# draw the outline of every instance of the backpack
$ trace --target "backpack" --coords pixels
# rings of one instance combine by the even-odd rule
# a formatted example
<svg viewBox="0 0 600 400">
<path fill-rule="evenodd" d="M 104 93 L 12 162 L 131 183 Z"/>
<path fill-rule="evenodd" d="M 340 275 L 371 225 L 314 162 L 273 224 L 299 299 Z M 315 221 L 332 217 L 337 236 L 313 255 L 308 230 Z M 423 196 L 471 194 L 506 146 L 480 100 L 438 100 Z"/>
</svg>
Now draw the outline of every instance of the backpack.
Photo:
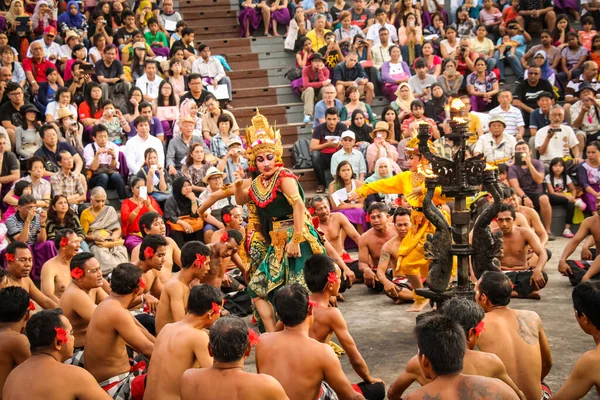
<svg viewBox="0 0 600 400">
<path fill-rule="evenodd" d="M 292 148 L 292 153 L 294 161 L 294 168 L 299 169 L 304 169 L 313 168 L 309 142 L 309 140 L 305 139 L 299 139 L 294 144 Z"/>
</svg>

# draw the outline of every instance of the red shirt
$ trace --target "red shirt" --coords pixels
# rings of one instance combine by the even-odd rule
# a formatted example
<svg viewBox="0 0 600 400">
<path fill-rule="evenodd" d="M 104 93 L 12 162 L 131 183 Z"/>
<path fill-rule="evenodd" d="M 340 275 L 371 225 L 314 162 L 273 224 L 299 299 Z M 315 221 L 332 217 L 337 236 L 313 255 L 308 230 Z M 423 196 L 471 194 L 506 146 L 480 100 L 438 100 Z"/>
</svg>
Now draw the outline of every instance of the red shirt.
<svg viewBox="0 0 600 400">
<path fill-rule="evenodd" d="M 41 63 L 34 63 L 33 58 L 25 58 L 22 63 L 23 68 L 25 72 L 32 72 L 34 77 L 37 82 L 47 82 L 46 73 L 47 68 L 56 68 L 54 63 L 45 59 L 43 59 Z"/>
<path fill-rule="evenodd" d="M 139 224 L 139 220 L 142 215 L 149 211 L 145 205 L 141 208 L 138 214 L 134 220 L 130 225 L 129 221 L 129 217 L 133 210 L 137 209 L 137 204 L 130 200 L 131 199 L 127 199 L 122 202 L 121 209 L 121 220 L 123 235 L 124 238 L 128 235 L 135 234 L 140 232 Z M 153 208 L 162 216 L 163 212 L 160 207 L 156 201 L 152 196 L 148 196 Z"/>
<path fill-rule="evenodd" d="M 81 103 L 78 110 L 79 114 L 79 120 L 82 120 L 88 118 L 100 119 L 102 116 L 103 112 L 102 108 L 98 109 L 94 115 L 92 117 L 90 107 L 86 101 L 82 102 L 84 103 Z"/>
</svg>

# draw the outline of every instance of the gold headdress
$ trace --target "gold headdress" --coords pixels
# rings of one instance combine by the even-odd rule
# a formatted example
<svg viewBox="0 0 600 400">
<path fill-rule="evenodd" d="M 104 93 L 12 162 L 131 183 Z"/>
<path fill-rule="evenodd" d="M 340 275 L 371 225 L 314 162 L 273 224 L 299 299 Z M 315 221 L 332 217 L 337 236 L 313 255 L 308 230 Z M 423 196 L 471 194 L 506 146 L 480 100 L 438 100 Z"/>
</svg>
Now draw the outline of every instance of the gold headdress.
<svg viewBox="0 0 600 400">
<path fill-rule="evenodd" d="M 246 153 L 251 167 L 255 167 L 255 159 L 257 154 L 267 151 L 276 155 L 276 160 L 278 163 L 282 163 L 283 148 L 281 142 L 281 138 L 279 130 L 270 127 L 267 118 L 261 114 L 257 108 L 257 113 L 252 119 L 252 126 L 246 128 L 246 134 L 245 132 L 247 147 Z"/>
</svg>

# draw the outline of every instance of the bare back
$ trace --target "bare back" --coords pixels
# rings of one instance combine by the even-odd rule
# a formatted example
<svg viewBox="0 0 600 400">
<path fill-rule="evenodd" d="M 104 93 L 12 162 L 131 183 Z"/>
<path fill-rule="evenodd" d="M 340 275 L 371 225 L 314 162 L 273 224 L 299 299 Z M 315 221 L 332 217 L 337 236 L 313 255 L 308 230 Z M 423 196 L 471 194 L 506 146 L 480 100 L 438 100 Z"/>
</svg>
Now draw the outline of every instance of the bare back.
<svg viewBox="0 0 600 400">
<path fill-rule="evenodd" d="M 500 381 L 495 379 L 478 376 L 472 376 L 460 374 L 450 378 L 449 376 L 441 376 L 445 379 L 437 379 L 414 392 L 410 393 L 403 397 L 406 400 L 415 400 L 419 399 L 426 400 L 432 400 L 436 399 L 451 400 L 476 399 L 481 400 L 517 400 L 520 398 L 507 385 Z"/>
<path fill-rule="evenodd" d="M 87 329 L 92 315 L 96 307 L 107 295 L 102 288 L 96 288 L 92 289 L 87 293 L 83 290 L 72 283 L 67 288 L 61 297 L 58 305 L 62 310 L 64 315 L 71 323 L 75 340 L 75 348 L 84 347 Z"/>
<path fill-rule="evenodd" d="M 324 343 L 328 343 L 333 335 L 332 322 L 333 319 L 339 311 L 338 309 L 330 307 L 318 307 L 313 310 L 313 315 L 314 321 L 309 331 L 309 336 L 319 342 Z"/>
<path fill-rule="evenodd" d="M 183 318 L 187 309 L 187 304 L 190 291 L 190 287 L 179 280 L 177 274 L 176 274 L 166 283 L 162 291 L 158 308 L 157 309 L 155 322 L 157 335 L 166 324 L 172 323 Z M 177 320 L 173 314 L 174 303 L 183 304 L 183 314 Z"/>
<path fill-rule="evenodd" d="M 0 399 L 2 399 L 2 389 L 7 378 L 13 369 L 26 360 L 30 355 L 30 349 L 29 342 L 25 335 L 19 333 L 12 330 L 2 330 L 0 333 Z"/>
</svg>

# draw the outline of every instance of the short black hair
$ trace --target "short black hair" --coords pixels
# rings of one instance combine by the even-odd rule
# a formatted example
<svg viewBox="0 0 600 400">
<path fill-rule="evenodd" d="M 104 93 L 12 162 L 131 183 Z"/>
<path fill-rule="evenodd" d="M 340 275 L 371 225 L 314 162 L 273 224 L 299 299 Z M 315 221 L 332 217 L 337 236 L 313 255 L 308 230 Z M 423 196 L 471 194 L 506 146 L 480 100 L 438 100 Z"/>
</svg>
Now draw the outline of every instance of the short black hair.
<svg viewBox="0 0 600 400">
<path fill-rule="evenodd" d="M 493 305 L 498 306 L 505 306 L 510 303 L 512 288 L 511 280 L 502 272 L 498 271 L 485 271 L 480 278 L 479 289 L 480 294 L 485 294 Z"/>
<path fill-rule="evenodd" d="M 424 104 L 422 100 L 418 99 L 411 101 L 410 108 L 412 112 L 413 108 L 424 108 Z"/>
<path fill-rule="evenodd" d="M 573 306 L 580 317 L 584 313 L 589 321 L 598 329 L 600 329 L 600 281 L 594 281 L 592 280 L 581 283 L 575 287 L 572 293 Z"/>
<path fill-rule="evenodd" d="M 98 124 L 93 126 L 91 134 L 94 139 L 98 133 L 101 132 L 107 132 L 108 134 L 108 130 L 107 127 L 103 124 Z M 109 100 L 106 100 L 106 102 L 109 102 Z M 103 108 L 105 105 L 106 104 L 103 104 Z M 109 103 L 112 104 L 112 102 Z"/>
<path fill-rule="evenodd" d="M 142 101 L 138 106 L 138 111 L 141 113 L 142 110 L 149 107 L 152 108 L 152 104 L 147 101 Z"/>
<path fill-rule="evenodd" d="M 134 119 L 134 126 L 137 128 L 140 123 L 146 123 L 150 124 L 150 120 L 148 117 L 140 115 Z M 142 102 L 140 105 L 140 107 L 142 103 L 143 104 Z"/>
<path fill-rule="evenodd" d="M 60 243 L 62 239 L 72 234 L 77 234 L 74 230 L 67 228 L 63 229 L 57 231 L 53 240 L 55 247 L 57 251 L 61 249 Z"/>
<path fill-rule="evenodd" d="M 186 27 L 182 29 L 181 34 L 182 37 L 195 33 L 193 29 L 189 27 Z"/>
<path fill-rule="evenodd" d="M 135 17 L 135 15 L 132 11 L 127 9 L 122 12 L 122 20 L 124 21 L 127 17 L 131 16 Z"/>
<path fill-rule="evenodd" d="M 508 204 L 504 203 L 503 202 L 500 206 L 498 213 L 509 211 L 510 212 L 513 219 L 517 218 L 516 217 L 515 207 L 514 209 L 514 207 Z"/>
<path fill-rule="evenodd" d="M 87 261 L 95 257 L 94 253 L 88 252 L 82 252 L 77 254 L 72 258 L 72 259 L 70 263 L 70 270 L 74 270 L 75 268 L 79 268 L 85 271 L 84 265 L 88 262 Z"/>
<path fill-rule="evenodd" d="M 54 126 L 55 125 L 47 124 L 43 124 L 39 129 L 39 135 L 42 140 L 43 140 L 45 136 L 45 132 L 49 130 L 53 130 L 56 134 L 56 130 Z"/>
<path fill-rule="evenodd" d="M 410 217 L 411 215 L 411 210 L 403 207 L 397 207 L 393 214 L 393 221 L 395 224 L 397 217 L 407 215 Z"/>
<path fill-rule="evenodd" d="M 67 153 L 70 155 L 71 155 L 70 151 L 66 149 L 60 149 L 62 150 L 58 150 L 56 154 L 56 159 L 57 163 L 61 163 L 62 162 L 62 158 L 63 154 Z"/>
<path fill-rule="evenodd" d="M 539 93 L 536 99 L 536 100 L 540 100 L 540 99 L 545 97 L 546 98 L 551 99 L 549 100 L 554 100 L 556 97 L 551 93 L 547 91 L 543 91 Z"/>
<path fill-rule="evenodd" d="M 224 206 L 220 211 L 221 219 L 223 219 L 225 215 L 230 214 L 232 210 L 238 207 L 237 205 L 226 205 L 228 206 Z"/>
<path fill-rule="evenodd" d="M 148 212 L 144 214 L 143 214 L 138 221 L 139 229 L 142 236 L 143 237 L 147 236 L 146 229 L 150 230 L 152 225 L 157 219 L 162 218 L 160 214 L 156 212 Z"/>
<path fill-rule="evenodd" d="M 420 57 L 415 60 L 415 69 L 423 68 L 427 68 L 427 63 L 425 59 L 421 57 Z"/>
<path fill-rule="evenodd" d="M 228 234 L 229 239 L 234 239 L 237 244 L 240 245 L 242 244 L 244 238 L 243 237 L 243 236 L 238 230 L 231 229 L 226 231 L 227 235 Z"/>
<path fill-rule="evenodd" d="M 7 254 L 16 255 L 16 251 L 19 249 L 29 249 L 28 245 L 26 243 L 19 241 L 14 241 L 10 243 L 9 243 L 5 250 L 6 255 Z"/>
<path fill-rule="evenodd" d="M 208 93 L 205 97 L 203 103 L 207 103 L 210 100 L 214 100 L 215 102 L 219 102 L 218 101 L 215 95 L 211 93 Z"/>
<path fill-rule="evenodd" d="M 181 268 L 186 269 L 194 265 L 196 259 L 196 255 L 210 256 L 211 252 L 210 248 L 203 243 L 199 241 L 192 241 L 185 243 L 181 250 Z"/>
<path fill-rule="evenodd" d="M 374 202 L 368 207 L 367 211 L 367 215 L 369 215 L 374 211 L 379 211 L 382 213 L 389 213 L 389 209 L 385 203 L 381 202 Z"/>
<path fill-rule="evenodd" d="M 18 206 L 20 207 L 29 205 L 37 202 L 36 198 L 32 195 L 28 194 L 24 194 L 26 195 L 21 196 L 18 201 Z"/>
<path fill-rule="evenodd" d="M 336 107 L 329 107 L 328 109 L 327 107 L 325 114 L 328 115 L 334 115 L 338 116 L 339 115 L 338 111 Z"/>
<path fill-rule="evenodd" d="M 131 263 L 121 263 L 112 271 L 110 284 L 112 291 L 117 294 L 124 295 L 132 294 L 139 286 L 139 282 L 142 275 L 142 269 Z"/>
<path fill-rule="evenodd" d="M 168 243 L 164 236 L 160 235 L 152 234 L 144 237 L 142 242 L 140 246 L 139 257 L 141 261 L 147 260 L 144 254 L 145 250 L 149 247 L 153 249 L 156 254 L 159 247 L 164 246 L 168 246 Z"/>
<path fill-rule="evenodd" d="M 279 289 L 275 296 L 274 303 L 277 314 L 285 326 L 292 327 L 299 325 L 308 317 L 308 308 L 309 294 L 306 288 L 298 283 L 290 284 Z"/>
<path fill-rule="evenodd" d="M 308 288 L 311 292 L 316 293 L 322 292 L 328 284 L 328 274 L 335 271 L 335 265 L 332 259 L 326 255 L 322 254 L 315 254 L 307 259 L 304 264 L 304 278 Z"/>
<path fill-rule="evenodd" d="M 208 284 L 200 284 L 193 287 L 190 291 L 188 299 L 188 313 L 198 316 L 200 316 L 210 311 L 213 303 L 220 305 L 223 303 L 223 293 L 218 289 L 212 285 Z"/>
<path fill-rule="evenodd" d="M 463 368 L 464 357 L 466 350 L 466 339 L 462 328 L 455 322 L 451 319 L 438 313 L 432 313 L 418 322 L 415 328 L 417 339 L 419 355 L 424 355 L 430 361 L 433 371 L 438 375 L 442 375 L 455 374 L 461 372 Z"/>
<path fill-rule="evenodd" d="M 147 22 L 147 26 L 150 26 L 152 24 L 157 24 L 157 25 L 159 24 L 157 19 L 154 17 L 150 17 L 152 18 L 149 18 Z"/>
<path fill-rule="evenodd" d="M 27 170 L 30 171 L 32 170 L 33 166 L 34 163 L 39 162 L 41 163 L 44 168 L 45 168 L 45 163 L 44 159 L 38 156 L 33 156 L 28 160 L 27 165 Z"/>
<path fill-rule="evenodd" d="M 28 321 L 26 326 L 25 333 L 30 343 L 31 352 L 36 353 L 52 346 L 57 335 L 55 328 L 66 328 L 60 318 L 63 314 L 61 308 L 40 311 L 32 316 Z"/>
<path fill-rule="evenodd" d="M 198 49 L 197 47 L 198 51 L 198 52 L 202 52 L 204 49 L 209 48 L 210 50 L 210 46 L 209 45 L 205 43 L 201 43 L 200 45 L 199 43 Z"/>
<path fill-rule="evenodd" d="M 28 292 L 19 286 L 10 286 L 0 290 L 0 323 L 12 323 L 21 321 L 26 314 L 29 307 L 30 299 Z"/>
<path fill-rule="evenodd" d="M 19 197 L 23 195 L 24 190 L 28 187 L 32 187 L 32 183 L 28 181 L 24 180 L 18 180 L 14 185 L 14 190 L 13 188 L 14 195 L 18 196 Z"/>
<path fill-rule="evenodd" d="M 244 356 L 249 343 L 249 327 L 243 319 L 235 316 L 228 316 L 223 318 L 219 318 L 210 328 L 209 335 L 209 341 L 215 361 L 226 363 L 238 361 Z"/>
<path fill-rule="evenodd" d="M 440 309 L 441 314 L 449 318 L 460 325 L 463 329 L 466 337 L 468 337 L 469 331 L 477 326 L 482 321 L 485 316 L 485 313 L 482 307 L 474 301 L 463 297 L 453 297 L 443 303 Z"/>
<path fill-rule="evenodd" d="M 191 73 L 188 77 L 188 83 L 195 79 L 202 79 L 202 76 L 200 74 L 196 73 Z"/>
</svg>

